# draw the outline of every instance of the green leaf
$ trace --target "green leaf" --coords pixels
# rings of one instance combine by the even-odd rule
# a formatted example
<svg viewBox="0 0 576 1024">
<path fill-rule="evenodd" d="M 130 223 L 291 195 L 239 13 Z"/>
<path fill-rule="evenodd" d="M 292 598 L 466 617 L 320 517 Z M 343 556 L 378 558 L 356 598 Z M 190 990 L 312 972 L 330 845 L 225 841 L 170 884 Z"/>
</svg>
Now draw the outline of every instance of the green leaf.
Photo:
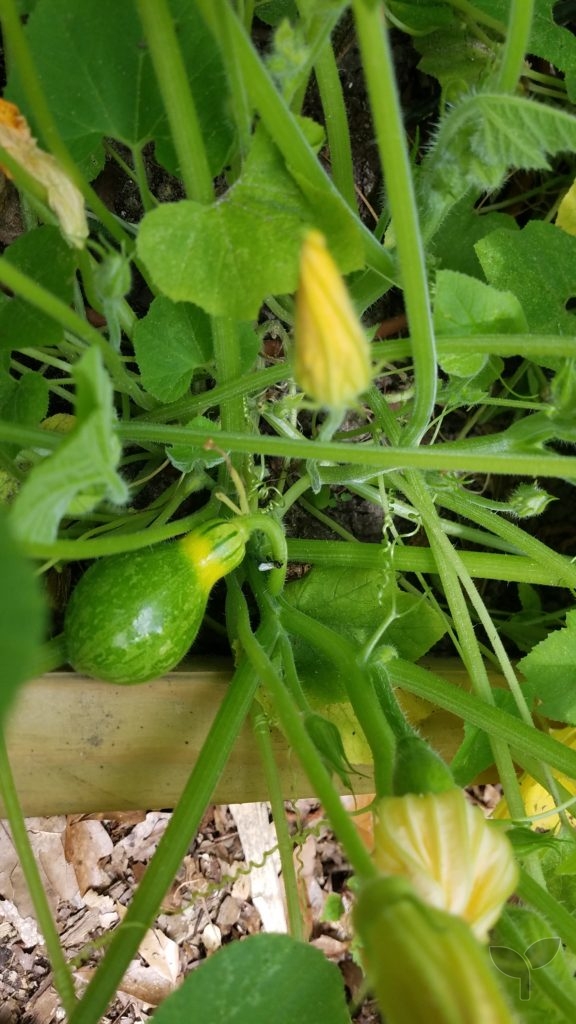
<svg viewBox="0 0 576 1024">
<path fill-rule="evenodd" d="M 89 349 L 73 370 L 77 384 L 76 411 L 77 422 L 74 429 L 62 442 L 55 452 L 32 469 L 13 505 L 11 516 L 15 535 L 30 542 L 45 543 L 53 541 L 56 537 L 61 519 L 75 507 L 74 511 L 91 509 L 104 497 L 118 504 L 127 500 L 127 486 L 116 471 L 121 453 L 121 446 L 114 432 L 115 413 L 112 402 L 113 392 L 111 383 L 104 370 L 99 352 L 95 349 Z"/>
<path fill-rule="evenodd" d="M 461 201 L 453 206 L 442 223 L 434 238 L 433 247 L 433 255 L 438 267 L 463 273 L 483 280 L 482 269 L 474 247 L 479 240 L 499 228 L 517 231 L 518 227 L 515 220 L 509 215 L 496 212 L 483 213 L 475 209 L 470 198 L 465 196 Z"/>
<path fill-rule="evenodd" d="M 540 914 L 530 909 L 509 906 L 495 928 L 489 949 L 494 963 L 500 972 L 499 980 L 511 1003 L 523 1024 L 559 1024 L 567 1019 L 559 1010 L 553 998 L 554 987 L 561 988 L 567 1002 L 574 999 L 574 958 L 570 952 L 561 948 L 561 942 L 548 923 Z"/>
<path fill-rule="evenodd" d="M 470 337 L 470 350 L 443 356 L 440 361 L 445 372 L 462 377 L 472 377 L 482 371 L 488 356 L 474 351 L 473 335 L 478 334 L 516 333 L 527 329 L 526 320 L 518 298 L 511 292 L 500 291 L 474 278 L 449 270 L 441 270 L 437 272 L 434 311 L 434 325 L 438 336 L 462 335 Z"/>
<path fill-rule="evenodd" d="M 142 384 L 154 397 L 164 402 L 175 401 L 188 390 L 194 371 L 210 362 L 213 357 L 210 321 L 204 311 L 189 303 L 174 303 L 161 295 L 153 301 L 146 316 L 137 323 L 133 339 L 134 350 L 142 378 Z"/>
<path fill-rule="evenodd" d="M 576 258 L 576 238 L 550 224 L 539 221 L 530 221 L 520 232 L 497 230 L 477 243 L 476 250 L 487 280 L 496 287 L 513 292 L 522 304 L 530 332 L 546 334 L 574 334 L 576 323 L 573 313 L 566 310 L 566 304 L 576 293 L 576 286 L 573 269 Z M 532 357 L 535 362 L 545 366 L 550 365 L 543 346 L 543 357 Z"/>
<path fill-rule="evenodd" d="M 331 774 L 336 773 L 347 788 L 351 788 L 349 772 L 354 770 L 346 754 L 340 731 L 334 722 L 314 712 L 309 712 L 304 717 L 304 724 L 309 737 L 312 741 L 325 766 Z"/>
<path fill-rule="evenodd" d="M 570 30 L 556 23 L 554 19 L 554 10 L 556 6 L 556 0 L 535 0 L 528 52 L 556 66 L 560 71 L 576 71 L 576 39 Z M 476 6 L 504 23 L 508 22 L 510 0 L 477 0 Z"/>
<path fill-rule="evenodd" d="M 283 935 L 257 934 L 237 943 L 229 944 L 199 966 L 184 982 L 155 1012 L 155 1024 L 241 1024 L 316 1024 L 351 1024 L 346 1006 L 343 981 L 338 969 L 313 947 Z"/>
<path fill-rule="evenodd" d="M 473 190 L 478 193 L 499 188 L 511 168 L 550 169 L 548 154 L 574 151 L 576 147 L 576 118 L 563 110 L 521 97 L 502 94 L 481 93 L 466 96 L 455 104 L 442 120 L 431 150 L 422 163 L 418 180 L 424 236 L 431 238 L 452 206 Z"/>
<path fill-rule="evenodd" d="M 3 419 L 15 423 L 32 426 L 38 425 L 47 414 L 49 398 L 48 384 L 45 378 L 40 374 L 30 372 L 25 374 L 18 380 L 8 376 L 8 387 L 3 387 L 0 379 L 0 414 Z M 0 378 L 4 377 L 0 368 Z"/>
<path fill-rule="evenodd" d="M 256 0 L 256 13 L 259 19 L 272 26 L 279 24 L 282 19 L 286 18 L 293 19 L 298 16 L 298 12 L 295 0 Z"/>
<path fill-rule="evenodd" d="M 474 88 L 479 88 L 495 70 L 494 54 L 470 29 L 467 23 L 453 21 L 441 29 L 414 39 L 415 46 L 421 56 L 418 66 L 419 70 L 437 79 L 442 87 L 445 97 L 452 102 L 460 95 Z"/>
<path fill-rule="evenodd" d="M 59 230 L 45 225 L 22 235 L 6 249 L 4 255 L 9 262 L 55 296 L 68 304 L 72 299 L 74 275 L 74 258 L 71 250 L 62 238 Z M 10 297 L 0 291 L 0 349 L 23 349 L 27 347 L 56 346 L 63 340 L 63 328 L 56 322 L 19 297 Z"/>
<path fill-rule="evenodd" d="M 463 787 L 470 785 L 479 775 L 494 764 L 494 757 L 489 736 L 484 730 L 465 722 L 464 727 L 464 739 L 449 765 L 457 785 Z M 496 707 L 501 708 L 512 714 L 519 714 L 513 696 L 508 690 L 493 687 L 492 691 Z"/>
<path fill-rule="evenodd" d="M 396 585 L 395 576 L 379 570 L 316 567 L 302 579 L 289 584 L 285 589 L 285 598 L 295 608 L 337 631 L 361 648 L 390 615 L 390 625 L 381 639 L 382 644 L 393 647 L 405 659 L 418 660 L 444 634 L 446 627 L 443 617 L 421 598 L 401 592 Z M 298 637 L 294 639 L 295 660 L 303 684 L 311 701 L 320 708 L 346 701 L 345 681 L 333 662 L 311 645 Z"/>
<path fill-rule="evenodd" d="M 172 464 L 181 472 L 189 473 L 199 468 L 207 469 L 220 464 L 224 461 L 224 457 L 219 453 L 214 451 L 210 452 L 202 447 L 182 444 L 166 446 L 166 454 Z M 208 438 L 213 438 L 221 428 L 220 424 L 200 415 L 194 418 L 184 425 L 196 430 L 203 430 Z"/>
<path fill-rule="evenodd" d="M 211 314 L 243 320 L 254 320 L 266 295 L 291 292 L 296 288 L 302 234 L 305 226 L 316 226 L 327 235 L 332 251 L 343 272 L 358 268 L 362 262 L 357 233 L 351 230 L 329 196 L 324 196 L 322 206 L 311 204 L 288 173 L 280 156 L 263 132 L 258 131 L 240 179 L 220 200 L 208 206 L 187 200 L 164 205 L 146 214 L 141 224 L 137 242 L 138 253 L 159 289 L 172 300 L 193 302 Z"/>
<path fill-rule="evenodd" d="M 401 25 L 417 36 L 426 33 L 430 33 L 440 27 L 445 33 L 455 21 L 454 12 L 446 2 L 433 2 L 433 0 L 396 0 L 390 0 L 388 5 L 390 13 Z"/>
<path fill-rule="evenodd" d="M 574 665 L 576 661 L 576 611 L 572 610 L 566 614 L 566 624 L 564 628 L 552 631 L 545 639 L 534 647 L 518 664 L 518 669 L 526 678 L 525 691 L 529 697 L 537 701 L 537 711 L 550 718 L 571 724 L 576 724 L 576 688 L 574 684 Z"/>
<path fill-rule="evenodd" d="M 26 23 L 27 41 L 50 108 L 62 137 L 88 177 L 94 177 L 104 162 L 102 137 L 111 138 L 133 147 L 139 147 L 151 139 L 160 140 L 158 154 L 171 170 L 176 170 L 168 125 L 134 0 L 73 0 L 41 0 Z M 225 112 L 227 97 L 224 74 L 216 46 L 195 5 L 185 0 L 170 0 L 196 106 L 214 173 L 220 171 L 230 144 L 230 125 Z M 11 74 L 6 95 L 31 115 L 17 68 Z"/>
<path fill-rule="evenodd" d="M 6 515 L 0 511 L 0 564 L 2 568 L 0 575 L 0 663 L 2 667 L 0 678 L 0 728 L 18 687 L 34 674 L 37 650 L 43 638 L 46 616 L 46 610 L 37 576 L 31 563 L 20 552 Z"/>
</svg>

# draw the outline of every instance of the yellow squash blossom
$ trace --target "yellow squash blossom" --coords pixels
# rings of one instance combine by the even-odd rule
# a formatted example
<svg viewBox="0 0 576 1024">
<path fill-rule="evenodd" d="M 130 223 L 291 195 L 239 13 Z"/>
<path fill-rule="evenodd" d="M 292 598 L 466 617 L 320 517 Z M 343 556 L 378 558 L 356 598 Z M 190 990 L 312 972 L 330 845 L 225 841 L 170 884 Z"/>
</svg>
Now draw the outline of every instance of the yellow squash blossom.
<svg viewBox="0 0 576 1024">
<path fill-rule="evenodd" d="M 556 831 L 560 826 L 560 818 L 553 810 L 556 805 L 554 799 L 546 789 L 525 772 L 520 779 L 520 790 L 527 817 L 544 815 L 546 811 L 552 812 L 546 817 L 537 817 L 533 824 L 534 828 Z M 551 736 L 572 749 L 576 749 L 576 727 L 566 727 L 561 729 L 553 729 L 549 731 Z M 576 780 L 556 771 L 552 771 L 553 775 L 567 792 L 576 797 Z M 493 814 L 493 818 L 503 820 L 510 818 L 507 802 L 504 798 L 498 804 Z"/>
<path fill-rule="evenodd" d="M 28 123 L 16 105 L 0 98 L 0 144 L 19 165 L 46 190 L 46 202 L 59 221 L 62 231 L 70 244 L 81 249 L 88 235 L 88 228 L 82 195 L 52 155 L 39 148 L 36 141 L 31 134 Z M 8 168 L 0 166 L 6 177 L 11 177 Z"/>
<path fill-rule="evenodd" d="M 368 388 L 372 377 L 369 345 L 339 271 L 327 248 L 324 236 L 316 230 L 310 230 L 305 237 L 301 253 L 299 285 L 296 297 L 294 370 L 297 383 L 307 395 L 324 408 L 343 411 L 355 403 L 360 395 Z"/>
<path fill-rule="evenodd" d="M 470 804 L 459 789 L 454 788 L 441 793 L 409 794 L 397 797 L 384 797 L 376 806 L 374 861 L 384 875 L 403 877 L 409 881 L 420 899 L 431 906 L 463 918 L 479 940 L 485 941 L 489 930 L 497 920 L 504 904 L 515 888 L 517 881 L 517 867 L 508 838 L 486 819 L 480 809 Z"/>
<path fill-rule="evenodd" d="M 355 924 L 362 945 L 361 956 L 387 1024 L 513 1024 L 513 1017 L 501 993 L 486 952 L 463 920 L 431 907 L 419 900 L 412 886 L 403 879 L 379 878 L 367 883 L 360 891 L 354 915 Z"/>
</svg>

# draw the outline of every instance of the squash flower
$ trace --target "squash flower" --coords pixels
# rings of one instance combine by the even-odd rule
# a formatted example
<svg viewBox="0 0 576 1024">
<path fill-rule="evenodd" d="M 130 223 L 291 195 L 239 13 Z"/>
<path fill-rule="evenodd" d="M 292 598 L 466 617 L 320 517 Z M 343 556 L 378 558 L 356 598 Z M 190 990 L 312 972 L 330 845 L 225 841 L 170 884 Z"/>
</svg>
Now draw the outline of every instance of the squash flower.
<svg viewBox="0 0 576 1024">
<path fill-rule="evenodd" d="M 13 159 L 36 181 L 46 190 L 47 205 L 53 211 L 68 242 L 76 248 L 82 248 L 89 233 L 82 194 L 74 184 L 52 155 L 40 149 L 32 135 L 26 119 L 15 104 L 0 98 L 0 144 Z M 8 168 L 0 164 L 0 168 L 8 179 L 12 176 Z"/>
<path fill-rule="evenodd" d="M 305 237 L 301 253 L 299 285 L 296 297 L 294 370 L 296 381 L 303 391 L 319 405 L 330 410 L 343 411 L 355 403 L 360 395 L 368 388 L 372 378 L 369 345 L 339 271 L 327 248 L 324 236 L 318 230 L 310 230 Z"/>
<path fill-rule="evenodd" d="M 368 882 L 361 888 L 354 914 L 354 921 L 361 943 L 361 956 L 387 1024 L 513 1024 L 514 1019 L 501 992 L 484 947 L 479 943 L 466 923 L 459 918 L 425 904 L 419 899 L 410 883 L 403 879 L 379 877 Z"/>
<path fill-rule="evenodd" d="M 403 877 L 411 883 L 416 894 L 424 903 L 464 919 L 479 941 L 486 941 L 489 930 L 497 920 L 504 904 L 515 888 L 518 874 L 512 848 L 505 834 L 487 820 L 480 809 L 470 804 L 458 788 L 442 792 L 386 797 L 379 801 L 376 808 L 374 858 L 376 865 L 384 875 Z"/>
</svg>

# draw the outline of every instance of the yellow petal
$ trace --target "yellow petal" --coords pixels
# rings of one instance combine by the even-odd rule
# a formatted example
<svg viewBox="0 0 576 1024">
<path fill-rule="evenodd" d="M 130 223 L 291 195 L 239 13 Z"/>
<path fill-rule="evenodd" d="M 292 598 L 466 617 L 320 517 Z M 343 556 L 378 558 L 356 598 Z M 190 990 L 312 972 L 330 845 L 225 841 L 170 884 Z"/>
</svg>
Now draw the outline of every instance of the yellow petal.
<svg viewBox="0 0 576 1024">
<path fill-rule="evenodd" d="M 402 876 L 410 881 L 419 897 L 429 905 L 461 917 L 468 923 L 478 938 L 484 941 L 490 928 L 496 921 L 506 900 L 513 893 L 517 880 L 517 868 L 508 839 L 485 819 L 480 809 L 470 804 L 459 789 L 444 792 L 384 798 L 377 804 L 374 859 L 379 870 L 386 875 Z"/>
<path fill-rule="evenodd" d="M 354 309 L 343 280 L 320 232 L 312 230 L 305 237 L 301 255 L 299 287 L 296 298 L 295 337 L 295 377 L 298 384 L 308 395 L 322 406 L 331 409 L 344 409 L 354 404 L 371 382 L 370 349 L 360 322 Z"/>
<path fill-rule="evenodd" d="M 549 810 L 553 813 L 545 817 L 538 817 L 533 824 L 533 828 L 555 831 L 560 827 L 561 822 L 558 814 L 553 812 L 556 802 L 549 792 L 527 773 L 523 773 L 520 779 L 520 790 L 524 805 L 526 817 L 539 816 Z M 576 750 L 576 727 L 566 727 L 561 729 L 550 730 L 550 735 L 571 748 Z M 576 780 L 554 770 L 552 774 L 569 793 L 576 795 Z M 504 798 L 498 804 L 493 813 L 492 818 L 499 820 L 505 820 L 511 818 L 507 802 Z"/>
<path fill-rule="evenodd" d="M 0 99 L 0 144 L 15 161 L 46 189 L 47 203 L 58 219 L 63 233 L 72 246 L 82 248 L 88 235 L 88 228 L 82 195 L 52 155 L 40 149 L 32 136 L 27 122 L 15 104 Z M 11 176 L 6 168 L 2 168 L 6 176 Z"/>
<path fill-rule="evenodd" d="M 555 223 L 559 227 L 566 232 L 572 235 L 576 235 L 576 182 L 573 182 L 570 188 L 563 197 L 559 205 Z"/>
</svg>

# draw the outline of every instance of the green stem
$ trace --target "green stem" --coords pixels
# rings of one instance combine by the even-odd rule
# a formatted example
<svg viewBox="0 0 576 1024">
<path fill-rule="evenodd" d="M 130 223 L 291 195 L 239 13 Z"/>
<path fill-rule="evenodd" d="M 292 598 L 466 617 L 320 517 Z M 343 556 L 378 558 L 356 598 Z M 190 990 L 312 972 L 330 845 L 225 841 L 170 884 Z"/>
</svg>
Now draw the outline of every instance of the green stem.
<svg viewBox="0 0 576 1024">
<path fill-rule="evenodd" d="M 427 447 L 399 448 L 337 442 L 321 443 L 314 441 L 218 431 L 211 440 L 224 450 L 304 460 L 309 459 L 362 467 L 361 476 L 365 479 L 369 470 L 390 471 L 398 468 L 498 474 L 524 476 L 576 478 L 576 457 L 545 453 L 504 453 L 469 450 L 464 446 L 456 450 L 449 443 Z M 185 444 L 202 448 L 208 439 L 206 433 L 200 430 L 139 420 L 119 423 L 115 430 L 122 441 L 162 447 L 167 444 Z M 0 442 L 54 449 L 63 441 L 58 432 L 23 426 L 0 419 Z M 2 277 L 2 263 L 0 258 L 0 281 Z M 570 565 L 565 576 L 570 579 Z"/>
<path fill-rule="evenodd" d="M 132 156 L 136 181 L 142 202 L 145 213 L 155 208 L 157 203 L 150 190 L 148 182 L 146 166 L 141 145 L 132 148 Z"/>
<path fill-rule="evenodd" d="M 293 857 L 293 842 L 288 830 L 281 781 L 274 755 L 267 718 L 259 711 L 253 710 L 252 721 L 254 734 L 264 772 L 268 798 L 276 831 L 290 931 L 292 937 L 302 942 L 305 938 L 303 928 L 298 886 Z"/>
<path fill-rule="evenodd" d="M 382 6 L 369 0 L 353 0 L 353 7 L 364 72 L 370 100 L 377 144 L 386 185 L 387 196 L 399 258 L 406 310 L 410 327 L 416 387 L 412 418 L 403 433 L 404 444 L 417 444 L 425 433 L 434 411 L 437 377 L 435 343 L 430 304 L 425 257 L 419 225 L 417 205 L 391 51 Z"/>
<path fill-rule="evenodd" d="M 394 685 L 415 694 L 503 741 L 512 748 L 519 763 L 526 759 L 537 759 L 576 780 L 576 752 L 547 734 L 528 726 L 516 716 L 495 707 L 453 685 L 426 669 L 401 659 L 395 659 L 386 666 Z"/>
<path fill-rule="evenodd" d="M 357 206 L 351 144 L 346 112 L 339 73 L 330 39 L 328 39 L 316 59 L 314 68 L 324 114 L 333 180 L 340 193 L 352 210 L 357 211 Z"/>
<path fill-rule="evenodd" d="M 189 84 L 188 77 L 175 30 L 173 16 L 166 0 L 137 0 L 138 13 L 142 22 L 147 43 L 162 97 L 178 159 L 180 172 L 188 198 L 203 204 L 212 203 L 214 196 L 212 177 L 207 159 L 204 138 Z"/>
<path fill-rule="evenodd" d="M 542 886 L 529 875 L 526 871 L 520 868 L 520 879 L 517 891 L 520 898 L 543 914 L 551 926 L 561 939 L 563 943 L 576 953 L 576 920 L 572 914 Z"/>
<path fill-rule="evenodd" d="M 61 325 L 66 330 L 87 344 L 98 348 L 111 375 L 116 389 L 129 395 L 140 406 L 150 408 L 154 403 L 140 388 L 133 378 L 126 372 L 121 359 L 101 334 L 62 300 L 22 272 L 4 257 L 0 257 L 0 282 L 14 293 Z"/>
<path fill-rule="evenodd" d="M 455 495 L 437 490 L 435 500 L 437 505 L 449 509 L 494 533 L 541 567 L 543 571 L 551 574 L 557 572 L 564 585 L 576 586 L 576 567 L 572 560 L 566 558 L 518 526 L 499 515 L 478 505 L 473 496 L 468 496 L 464 490 Z M 563 476 L 559 471 L 558 476 Z M 508 578 L 502 575 L 502 579 Z"/>
<path fill-rule="evenodd" d="M 65 958 L 28 835 L 24 817 L 15 786 L 3 732 L 0 729 L 0 794 L 10 826 L 12 838 L 33 904 L 38 924 L 42 933 L 53 972 L 54 984 L 66 1013 L 71 1015 L 77 1003 L 72 976 Z"/>
<path fill-rule="evenodd" d="M 321 761 L 317 751 L 304 726 L 300 713 L 261 644 L 251 630 L 247 606 L 237 584 L 233 583 L 235 600 L 237 607 L 238 636 L 245 653 L 272 700 L 275 712 L 288 741 L 295 752 L 310 781 L 312 787 L 321 802 L 333 829 L 343 846 L 354 871 L 362 879 L 368 879 L 375 876 L 376 871 L 371 858 L 345 809 L 326 769 Z M 77 1024 L 76 1020 L 69 1024 Z"/>
<path fill-rule="evenodd" d="M 308 459 L 372 467 L 376 470 L 409 469 L 440 470 L 526 476 L 576 478 L 576 457 L 543 452 L 528 453 L 479 451 L 464 445 L 456 449 L 450 444 L 406 448 L 336 442 L 324 443 L 302 439 L 291 439 L 222 431 L 215 434 L 213 440 L 225 450 L 299 459 Z M 151 422 L 131 422 L 118 424 L 117 435 L 124 441 L 158 444 L 186 444 L 201 447 L 206 443 L 206 433 L 193 428 L 172 426 Z M 10 425 L 0 421 L 0 440 L 14 440 L 13 432 L 8 438 Z M 34 432 L 31 428 L 22 428 L 22 437 L 34 435 L 36 443 L 39 431 Z M 50 436 L 48 430 L 44 438 L 46 442 Z"/>
<path fill-rule="evenodd" d="M 282 624 L 287 632 L 300 636 L 319 650 L 337 666 L 342 673 L 348 699 L 372 752 L 376 790 L 379 796 L 392 793 L 392 775 L 395 746 L 394 736 L 383 713 L 371 682 L 364 668 L 357 661 L 354 649 L 348 641 L 324 624 L 299 611 L 281 599 L 279 603 Z"/>
<path fill-rule="evenodd" d="M 281 364 L 252 372 L 228 381 L 198 395 L 188 396 L 178 401 L 135 417 L 139 423 L 151 419 L 157 422 L 166 422 L 170 420 L 184 420 L 191 419 L 212 408 L 223 407 L 234 397 L 240 399 L 263 391 L 287 377 L 286 365 Z"/>
<path fill-rule="evenodd" d="M 352 544 L 336 541 L 288 539 L 288 561 L 305 564 L 334 567 L 341 566 L 355 568 L 390 568 L 397 572 L 435 573 L 437 568 L 430 548 L 395 545 L 391 553 L 386 546 L 356 541 Z M 506 580 L 512 582 L 526 582 L 556 587 L 569 585 L 576 586 L 576 568 L 567 557 L 564 561 L 561 570 L 551 569 L 540 562 L 523 556 L 486 554 L 481 552 L 459 550 L 458 555 L 470 576 L 482 579 Z"/>
<path fill-rule="evenodd" d="M 318 195 L 327 195 L 350 228 L 361 237 L 365 247 L 367 262 L 379 279 L 378 286 L 380 295 L 396 280 L 396 267 L 393 260 L 359 219 L 355 211 L 351 210 L 319 163 L 300 126 L 283 98 L 276 89 L 261 58 L 231 6 L 224 4 L 221 9 L 221 17 L 227 21 L 227 38 L 233 41 L 234 49 L 248 93 L 264 125 L 296 178 L 307 182 Z M 211 25 L 213 4 L 211 0 L 196 0 L 207 25 Z"/>
<path fill-rule="evenodd" d="M 487 671 L 483 661 L 468 608 L 462 591 L 461 580 L 462 567 L 459 563 L 457 554 L 439 525 L 437 513 L 427 487 L 418 475 L 411 473 L 402 483 L 402 487 L 421 516 L 453 619 L 464 661 L 476 693 L 488 704 L 494 705 L 494 699 Z M 513 817 L 524 814 L 524 807 L 514 766 L 508 745 L 497 736 L 488 735 L 496 765 Z"/>
<path fill-rule="evenodd" d="M 281 526 L 273 517 L 260 514 L 256 514 L 244 518 L 245 524 L 250 532 L 263 532 L 270 542 L 273 559 L 280 564 L 269 572 L 269 592 L 276 597 L 282 591 L 285 581 L 287 562 L 287 545 L 285 533 Z"/>
<path fill-rule="evenodd" d="M 259 681 L 248 662 L 244 659 L 237 669 L 215 718 L 173 815 L 123 920 L 113 936 L 105 957 L 91 981 L 82 1000 L 70 1017 L 69 1024 L 98 1024 L 117 988 L 125 971 L 149 928 L 190 844 L 252 704 Z M 271 643 L 276 632 L 272 623 L 262 627 L 259 635 L 265 643 Z"/>
<path fill-rule="evenodd" d="M 529 49 L 530 34 L 534 12 L 534 0 L 511 0 L 504 51 L 498 77 L 498 87 L 504 92 L 514 92 L 522 73 L 525 56 Z"/>
<path fill-rule="evenodd" d="M 131 533 L 122 533 L 90 539 L 61 539 L 48 544 L 32 542 L 22 542 L 23 549 L 28 556 L 37 559 L 51 559 L 55 561 L 71 561 L 91 559 L 133 551 L 185 534 L 201 523 L 214 512 L 208 505 L 200 511 L 171 523 L 157 527 L 153 526 Z"/>
<path fill-rule="evenodd" d="M 492 29 L 503 36 L 506 34 L 506 25 L 481 9 L 477 8 L 468 0 L 449 0 L 450 5 L 460 11 L 473 21 Z"/>
</svg>

